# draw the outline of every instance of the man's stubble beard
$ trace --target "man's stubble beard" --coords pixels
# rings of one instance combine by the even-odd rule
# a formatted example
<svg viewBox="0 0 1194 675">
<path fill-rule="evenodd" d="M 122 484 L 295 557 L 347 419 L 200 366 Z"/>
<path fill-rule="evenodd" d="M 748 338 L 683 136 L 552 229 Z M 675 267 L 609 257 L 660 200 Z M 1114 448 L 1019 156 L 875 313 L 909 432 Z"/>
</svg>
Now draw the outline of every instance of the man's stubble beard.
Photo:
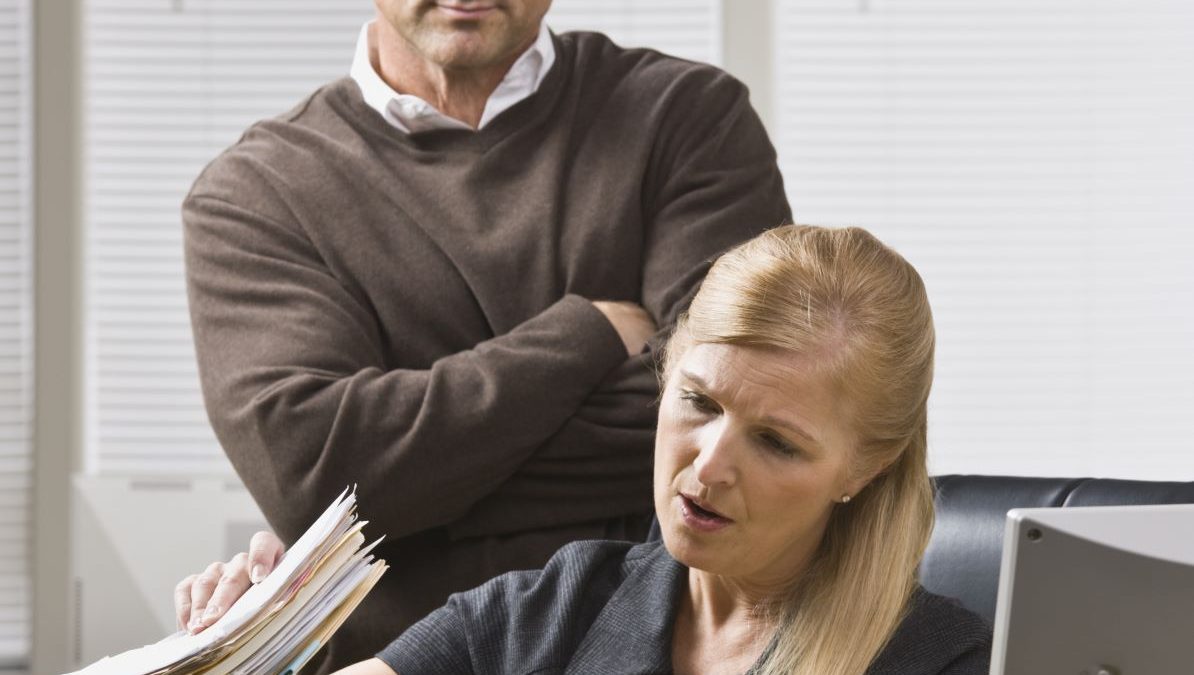
<svg viewBox="0 0 1194 675">
<path fill-rule="evenodd" d="M 534 35 L 513 35 L 516 29 L 510 25 L 511 18 L 501 13 L 480 25 L 464 28 L 454 27 L 448 21 L 437 21 L 425 11 L 408 30 L 395 26 L 400 37 L 425 60 L 447 70 L 470 70 L 494 67 L 508 63 L 523 44 L 533 42 Z"/>
</svg>

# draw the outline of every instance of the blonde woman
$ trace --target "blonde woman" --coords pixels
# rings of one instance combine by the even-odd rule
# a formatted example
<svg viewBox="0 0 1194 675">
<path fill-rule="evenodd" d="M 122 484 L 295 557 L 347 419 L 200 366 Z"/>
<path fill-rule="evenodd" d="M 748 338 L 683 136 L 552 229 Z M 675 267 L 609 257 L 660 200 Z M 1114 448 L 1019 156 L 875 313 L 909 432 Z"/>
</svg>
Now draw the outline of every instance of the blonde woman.
<svg viewBox="0 0 1194 675">
<path fill-rule="evenodd" d="M 455 596 L 372 659 L 340 671 L 352 675 L 443 673 L 726 673 L 826 675 L 986 675 L 989 661 L 990 629 L 980 617 L 918 586 L 915 572 L 933 526 L 932 493 L 926 469 L 926 404 L 932 379 L 934 336 L 931 314 L 921 279 L 906 261 L 863 230 L 789 226 L 773 229 L 719 258 L 668 346 L 656 444 L 654 493 L 662 543 L 580 542 L 561 549 L 543 570 L 511 573 Z"/>
</svg>

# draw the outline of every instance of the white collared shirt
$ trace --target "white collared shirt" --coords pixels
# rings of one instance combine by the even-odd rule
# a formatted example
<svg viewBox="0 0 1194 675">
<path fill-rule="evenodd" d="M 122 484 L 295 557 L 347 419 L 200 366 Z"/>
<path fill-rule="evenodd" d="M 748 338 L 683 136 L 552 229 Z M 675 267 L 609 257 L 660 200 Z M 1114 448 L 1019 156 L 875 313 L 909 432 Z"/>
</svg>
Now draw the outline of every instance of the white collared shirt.
<svg viewBox="0 0 1194 675">
<path fill-rule="evenodd" d="M 367 104 L 378 112 L 388 123 L 406 134 L 436 129 L 472 129 L 466 123 L 446 115 L 420 97 L 396 92 L 377 73 L 376 46 L 371 40 L 372 21 L 362 27 L 358 40 L 350 74 L 359 87 Z M 537 39 L 514 63 L 487 101 L 477 129 L 483 128 L 499 114 L 515 104 L 535 93 L 554 62 L 556 56 L 550 32 L 545 23 L 541 23 Z"/>
</svg>

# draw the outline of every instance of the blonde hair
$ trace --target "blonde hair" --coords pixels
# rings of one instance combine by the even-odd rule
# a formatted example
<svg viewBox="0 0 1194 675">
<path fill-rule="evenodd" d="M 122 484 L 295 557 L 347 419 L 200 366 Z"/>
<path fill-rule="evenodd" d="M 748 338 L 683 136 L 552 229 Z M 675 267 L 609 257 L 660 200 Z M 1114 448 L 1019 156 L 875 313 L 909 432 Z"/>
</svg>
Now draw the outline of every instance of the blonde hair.
<svg viewBox="0 0 1194 675">
<path fill-rule="evenodd" d="M 714 264 L 668 345 L 664 366 L 665 378 L 688 347 L 701 342 L 774 347 L 814 356 L 837 388 L 857 444 L 851 467 L 855 476 L 878 475 L 847 503 L 835 507 L 815 558 L 790 598 L 771 611 L 780 626 L 777 641 L 762 669 L 767 675 L 862 675 L 881 651 L 903 619 L 916 584 L 916 571 L 933 526 L 933 496 L 926 465 L 927 402 L 933 371 L 934 333 L 931 312 L 921 277 L 908 262 L 863 229 L 788 225 L 771 230 L 721 256 Z"/>
</svg>

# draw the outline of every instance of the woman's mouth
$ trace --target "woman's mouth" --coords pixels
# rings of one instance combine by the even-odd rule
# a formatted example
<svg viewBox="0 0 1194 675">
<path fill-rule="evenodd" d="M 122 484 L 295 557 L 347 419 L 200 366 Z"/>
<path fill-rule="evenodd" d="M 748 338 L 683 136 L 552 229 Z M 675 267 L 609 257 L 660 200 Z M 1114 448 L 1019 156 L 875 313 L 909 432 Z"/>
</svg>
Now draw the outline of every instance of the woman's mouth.
<svg viewBox="0 0 1194 675">
<path fill-rule="evenodd" d="M 704 532 L 711 532 L 719 530 L 731 524 L 733 520 L 715 511 L 708 503 L 699 501 L 695 498 L 680 493 L 681 511 L 684 523 L 693 529 Z"/>
</svg>

